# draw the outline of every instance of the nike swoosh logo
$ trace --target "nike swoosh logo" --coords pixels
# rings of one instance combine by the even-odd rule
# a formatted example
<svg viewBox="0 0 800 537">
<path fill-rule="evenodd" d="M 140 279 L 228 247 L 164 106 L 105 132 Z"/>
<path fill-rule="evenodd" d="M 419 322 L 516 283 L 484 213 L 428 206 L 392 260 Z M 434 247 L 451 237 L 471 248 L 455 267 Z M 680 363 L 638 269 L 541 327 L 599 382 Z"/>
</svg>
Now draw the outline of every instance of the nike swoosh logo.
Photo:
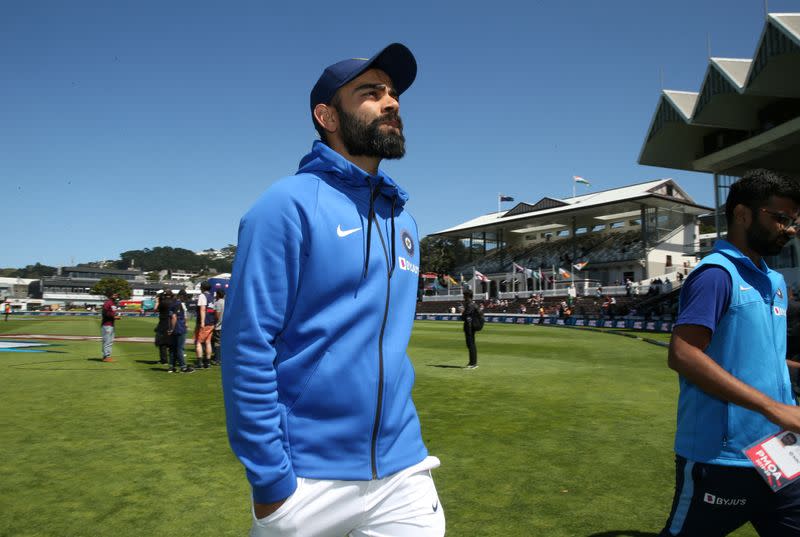
<svg viewBox="0 0 800 537">
<path fill-rule="evenodd" d="M 433 512 L 437 512 L 439 507 L 439 503 L 438 498 L 437 500 L 432 506 Z"/>
<path fill-rule="evenodd" d="M 740 291 L 748 291 L 754 289 L 751 287 L 745 287 L 740 285 L 739 287 Z"/>
<path fill-rule="evenodd" d="M 345 237 L 356 232 L 361 230 L 361 228 L 355 228 L 347 230 L 343 230 L 341 229 L 341 225 L 337 225 L 337 235 L 340 237 Z"/>
</svg>

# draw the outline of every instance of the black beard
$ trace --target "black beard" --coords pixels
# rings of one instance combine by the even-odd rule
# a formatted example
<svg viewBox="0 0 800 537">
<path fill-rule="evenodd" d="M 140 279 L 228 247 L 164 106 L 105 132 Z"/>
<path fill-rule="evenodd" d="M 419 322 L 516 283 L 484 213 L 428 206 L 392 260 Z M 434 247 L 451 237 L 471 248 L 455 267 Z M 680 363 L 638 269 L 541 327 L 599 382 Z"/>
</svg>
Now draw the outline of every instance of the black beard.
<svg viewBox="0 0 800 537">
<path fill-rule="evenodd" d="M 746 240 L 749 247 L 754 251 L 761 256 L 772 256 L 780 254 L 784 244 L 779 243 L 779 239 L 784 238 L 783 233 L 778 234 L 771 241 L 769 238 L 769 231 L 762 226 L 756 219 L 746 231 Z"/>
<path fill-rule="evenodd" d="M 364 156 L 385 159 L 398 159 L 403 157 L 405 153 L 405 139 L 402 133 L 402 121 L 397 113 L 387 114 L 376 119 L 369 123 L 362 122 L 355 116 L 349 114 L 337 106 L 336 108 L 340 121 L 340 133 L 343 145 L 349 154 L 353 156 Z M 380 131 L 381 124 L 387 121 L 398 121 L 400 133 L 389 133 L 385 134 Z"/>
</svg>

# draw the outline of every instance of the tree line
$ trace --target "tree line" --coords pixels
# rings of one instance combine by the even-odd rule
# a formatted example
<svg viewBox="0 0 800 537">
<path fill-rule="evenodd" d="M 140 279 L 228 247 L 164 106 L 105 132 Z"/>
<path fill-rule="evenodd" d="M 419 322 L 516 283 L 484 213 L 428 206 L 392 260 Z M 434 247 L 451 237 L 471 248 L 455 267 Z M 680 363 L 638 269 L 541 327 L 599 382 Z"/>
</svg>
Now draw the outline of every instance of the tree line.
<svg viewBox="0 0 800 537">
<path fill-rule="evenodd" d="M 236 249 L 235 245 L 229 245 L 220 250 L 225 257 L 215 259 L 205 255 L 197 254 L 190 250 L 165 246 L 126 251 L 120 254 L 120 259 L 114 263 L 115 267 L 121 269 L 126 269 L 133 266 L 145 271 L 170 270 L 184 270 L 192 272 L 207 272 L 211 269 L 217 272 L 230 272 Z"/>
<path fill-rule="evenodd" d="M 114 260 L 111 264 L 114 268 L 125 269 L 134 266 L 144 271 L 179 270 L 184 270 L 192 272 L 209 272 L 214 271 L 218 273 L 230 272 L 237 246 L 230 244 L 220 250 L 222 257 L 218 258 L 197 254 L 190 250 L 165 246 L 159 246 L 137 250 L 132 250 L 121 253 L 118 260 Z M 37 263 L 33 265 L 28 265 L 23 268 L 0 268 L 0 277 L 39 279 L 53 276 L 57 274 L 57 267 Z M 80 266 L 102 266 L 99 262 L 78 264 Z"/>
</svg>

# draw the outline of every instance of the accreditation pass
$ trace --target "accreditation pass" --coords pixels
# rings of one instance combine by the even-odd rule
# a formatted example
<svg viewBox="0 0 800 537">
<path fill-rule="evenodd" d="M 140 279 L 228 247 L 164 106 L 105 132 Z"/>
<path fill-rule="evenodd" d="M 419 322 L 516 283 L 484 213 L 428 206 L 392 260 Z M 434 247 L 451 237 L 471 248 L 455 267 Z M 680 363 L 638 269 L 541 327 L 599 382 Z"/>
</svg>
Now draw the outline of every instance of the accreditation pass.
<svg viewBox="0 0 800 537">
<path fill-rule="evenodd" d="M 742 450 L 774 492 L 786 486 L 800 477 L 800 434 L 789 431 L 783 431 L 765 438 Z"/>
</svg>

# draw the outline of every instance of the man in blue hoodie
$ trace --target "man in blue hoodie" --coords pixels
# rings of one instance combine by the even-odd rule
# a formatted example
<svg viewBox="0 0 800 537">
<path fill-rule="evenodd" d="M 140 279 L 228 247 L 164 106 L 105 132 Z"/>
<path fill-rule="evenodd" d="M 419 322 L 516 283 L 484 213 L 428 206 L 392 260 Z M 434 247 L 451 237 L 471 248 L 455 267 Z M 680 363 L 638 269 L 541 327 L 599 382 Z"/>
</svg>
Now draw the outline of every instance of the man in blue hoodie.
<svg viewBox="0 0 800 537">
<path fill-rule="evenodd" d="M 252 489 L 254 521 L 251 536 L 340 536 L 433 537 L 444 535 L 444 516 L 430 472 L 440 462 L 427 454 L 411 394 L 415 373 L 406 352 L 413 323 L 420 256 L 416 222 L 404 209 L 408 194 L 378 167 L 381 160 L 401 158 L 405 151 L 398 99 L 416 77 L 416 60 L 405 46 L 393 43 L 369 59 L 348 59 L 327 67 L 310 93 L 311 118 L 322 140 L 316 141 L 295 175 L 279 180 L 260 197 L 240 222 L 238 246 L 226 305 L 222 373 L 228 431 L 232 449 L 243 464 Z"/>
<path fill-rule="evenodd" d="M 773 493 L 741 450 L 783 428 L 800 432 L 800 409 L 794 403 L 786 363 L 786 316 L 788 295 L 783 276 L 767 266 L 762 257 L 779 254 L 785 243 L 796 234 L 800 197 L 798 183 L 765 170 L 754 170 L 732 185 L 726 204 L 727 240 L 718 240 L 713 251 L 692 272 L 681 289 L 679 312 L 672 335 L 668 358 L 669 366 L 681 375 L 676 438 L 676 489 L 671 513 L 661 536 L 719 537 L 727 535 L 750 521 L 760 536 L 800 536 L 800 481 Z"/>
</svg>

